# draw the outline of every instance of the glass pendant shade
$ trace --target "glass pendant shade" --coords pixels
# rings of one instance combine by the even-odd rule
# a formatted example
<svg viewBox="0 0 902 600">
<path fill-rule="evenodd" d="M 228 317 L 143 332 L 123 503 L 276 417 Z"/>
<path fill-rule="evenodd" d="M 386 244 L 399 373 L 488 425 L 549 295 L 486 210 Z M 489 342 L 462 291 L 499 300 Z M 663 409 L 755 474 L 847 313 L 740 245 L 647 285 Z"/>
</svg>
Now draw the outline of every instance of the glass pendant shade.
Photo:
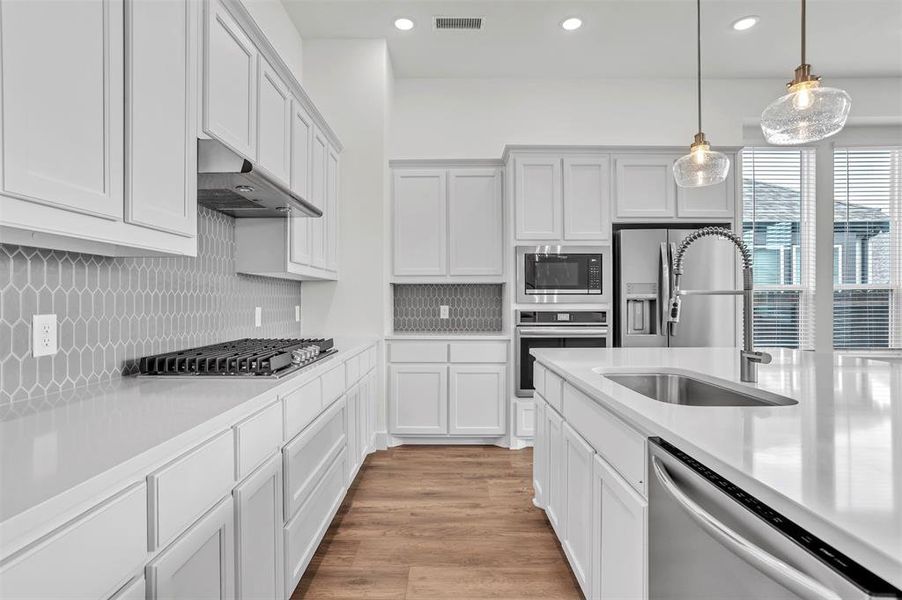
<svg viewBox="0 0 902 600">
<path fill-rule="evenodd" d="M 729 158 L 723 153 L 711 150 L 709 145 L 706 141 L 697 142 L 691 146 L 690 153 L 680 158 L 674 163 L 673 170 L 676 183 L 681 187 L 689 188 L 710 186 L 721 183 L 726 179 L 730 166 Z M 704 140 L 703 134 L 698 134 L 695 138 Z"/>
<path fill-rule="evenodd" d="M 777 99 L 764 110 L 761 119 L 761 127 L 767 142 L 776 145 L 792 145 L 816 142 L 836 134 L 843 129 L 851 109 L 851 98 L 844 90 L 821 86 L 818 80 L 796 82 L 790 85 L 789 93 Z"/>
</svg>

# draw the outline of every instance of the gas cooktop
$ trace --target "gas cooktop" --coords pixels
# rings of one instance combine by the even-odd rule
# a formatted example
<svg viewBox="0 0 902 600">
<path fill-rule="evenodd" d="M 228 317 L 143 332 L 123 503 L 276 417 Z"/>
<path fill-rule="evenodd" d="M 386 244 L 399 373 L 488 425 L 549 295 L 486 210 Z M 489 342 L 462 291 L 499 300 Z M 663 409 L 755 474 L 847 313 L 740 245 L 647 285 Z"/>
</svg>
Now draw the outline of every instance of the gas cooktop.
<svg viewBox="0 0 902 600">
<path fill-rule="evenodd" d="M 263 377 L 278 378 L 295 372 L 337 353 L 331 338 L 302 339 L 264 339 L 247 338 L 238 340 L 144 357 L 139 360 L 139 375 L 144 376 L 209 376 L 232 377 Z"/>
</svg>

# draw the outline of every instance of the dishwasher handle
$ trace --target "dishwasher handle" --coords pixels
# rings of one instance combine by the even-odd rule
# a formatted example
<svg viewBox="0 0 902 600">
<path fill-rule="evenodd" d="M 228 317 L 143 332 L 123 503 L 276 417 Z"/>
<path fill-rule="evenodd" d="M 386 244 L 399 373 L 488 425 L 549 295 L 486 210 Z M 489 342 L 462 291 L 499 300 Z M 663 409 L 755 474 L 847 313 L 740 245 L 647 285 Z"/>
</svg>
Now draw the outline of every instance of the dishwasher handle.
<svg viewBox="0 0 902 600">
<path fill-rule="evenodd" d="M 701 528 L 737 556 L 754 566 L 759 570 L 806 600 L 842 600 L 839 595 L 811 577 L 755 545 L 744 537 L 714 517 L 680 489 L 658 457 L 652 457 L 653 472 L 662 486 L 693 521 L 697 523 Z"/>
</svg>

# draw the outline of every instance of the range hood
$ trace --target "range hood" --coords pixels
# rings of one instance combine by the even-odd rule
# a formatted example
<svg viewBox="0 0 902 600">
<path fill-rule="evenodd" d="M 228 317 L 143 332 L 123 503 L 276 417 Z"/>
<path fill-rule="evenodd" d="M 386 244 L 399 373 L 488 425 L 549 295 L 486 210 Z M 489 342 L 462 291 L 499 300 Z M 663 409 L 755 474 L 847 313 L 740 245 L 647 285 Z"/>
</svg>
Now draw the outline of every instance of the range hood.
<svg viewBox="0 0 902 600">
<path fill-rule="evenodd" d="M 216 140 L 198 140 L 198 204 L 237 218 L 259 218 L 322 217 L 322 211 L 307 200 L 298 195 L 247 160 L 239 156 Z"/>
</svg>

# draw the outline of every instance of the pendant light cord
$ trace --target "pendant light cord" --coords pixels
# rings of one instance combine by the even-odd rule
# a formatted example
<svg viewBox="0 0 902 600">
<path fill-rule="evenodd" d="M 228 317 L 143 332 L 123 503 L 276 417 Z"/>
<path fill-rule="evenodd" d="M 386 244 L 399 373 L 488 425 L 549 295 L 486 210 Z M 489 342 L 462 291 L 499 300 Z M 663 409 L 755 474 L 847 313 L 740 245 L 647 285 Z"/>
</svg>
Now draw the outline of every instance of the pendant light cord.
<svg viewBox="0 0 902 600">
<path fill-rule="evenodd" d="M 806 0 L 801 0 L 801 63 L 802 65 L 806 64 Z"/>
<path fill-rule="evenodd" d="M 701 70 L 701 25 L 700 4 L 701 0 L 697 0 L 697 99 L 698 121 L 698 132 L 702 133 L 702 93 Z"/>
</svg>

